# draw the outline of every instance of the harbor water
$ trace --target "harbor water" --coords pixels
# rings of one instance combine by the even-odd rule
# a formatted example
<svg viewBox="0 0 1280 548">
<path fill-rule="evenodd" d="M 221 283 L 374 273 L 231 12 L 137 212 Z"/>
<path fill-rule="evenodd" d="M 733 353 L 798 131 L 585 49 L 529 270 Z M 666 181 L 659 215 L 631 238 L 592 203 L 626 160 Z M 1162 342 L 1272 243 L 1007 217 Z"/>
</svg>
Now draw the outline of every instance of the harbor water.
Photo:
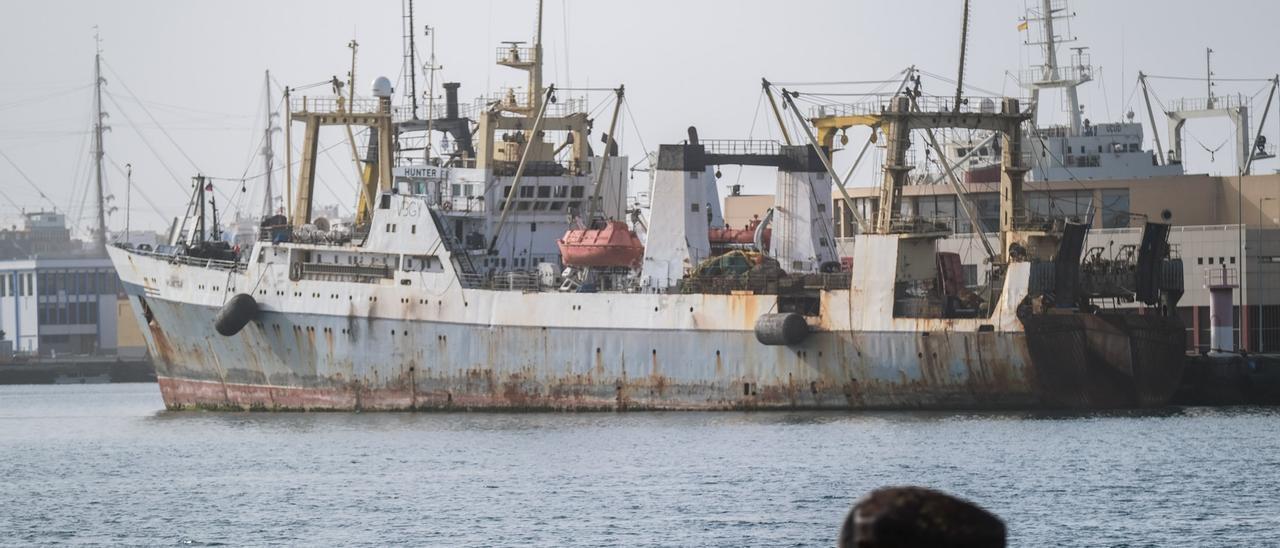
<svg viewBox="0 0 1280 548">
<path fill-rule="evenodd" d="M 622 413 L 496 414 L 221 413 L 165 411 L 154 384 L 0 387 L 0 545 L 131 545 L 706 546 L 832 546 L 844 514 L 857 498 L 880 485 L 912 484 L 933 487 L 973 500 L 1005 519 L 1014 546 L 1280 546 L 1280 411 L 1248 408 L 1172 408 L 1158 411 L 1082 414 L 1006 413 Z"/>
</svg>

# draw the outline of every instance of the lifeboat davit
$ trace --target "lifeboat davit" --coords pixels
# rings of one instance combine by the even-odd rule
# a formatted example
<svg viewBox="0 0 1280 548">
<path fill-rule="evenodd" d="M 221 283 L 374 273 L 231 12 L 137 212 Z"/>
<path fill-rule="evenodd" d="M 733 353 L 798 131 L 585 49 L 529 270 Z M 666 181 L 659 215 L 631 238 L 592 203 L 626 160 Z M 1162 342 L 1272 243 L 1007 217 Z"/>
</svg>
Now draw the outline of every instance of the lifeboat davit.
<svg viewBox="0 0 1280 548">
<path fill-rule="evenodd" d="M 566 232 L 563 238 L 557 241 L 563 262 L 566 266 L 583 267 L 618 267 L 639 268 L 644 254 L 644 246 L 634 232 L 622 221 L 610 220 L 595 228 L 573 229 Z"/>
</svg>

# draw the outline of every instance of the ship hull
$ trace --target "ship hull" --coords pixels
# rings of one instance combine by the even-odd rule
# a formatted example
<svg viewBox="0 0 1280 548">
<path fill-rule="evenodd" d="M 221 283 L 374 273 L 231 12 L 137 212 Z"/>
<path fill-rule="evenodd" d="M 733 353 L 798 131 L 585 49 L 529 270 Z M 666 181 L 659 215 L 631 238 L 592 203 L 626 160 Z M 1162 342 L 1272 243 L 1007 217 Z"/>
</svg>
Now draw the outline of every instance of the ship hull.
<svg viewBox="0 0 1280 548">
<path fill-rule="evenodd" d="M 1065 352 L 1077 341 L 1089 348 L 1090 330 L 1057 325 L 1052 336 L 1018 332 L 818 332 L 793 348 L 760 345 L 750 331 L 693 329 L 589 329 L 536 326 L 508 326 L 340 315 L 265 312 L 233 337 L 219 336 L 212 325 L 218 308 L 147 296 L 143 287 L 127 286 L 157 366 L 158 383 L 169 409 L 312 410 L 712 410 L 735 409 L 973 409 L 1108 408 L 1165 404 L 1182 371 L 1178 357 L 1143 356 L 1141 376 L 1099 360 L 1100 352 Z M 1124 342 L 1104 336 L 1112 353 L 1134 355 Z"/>
</svg>

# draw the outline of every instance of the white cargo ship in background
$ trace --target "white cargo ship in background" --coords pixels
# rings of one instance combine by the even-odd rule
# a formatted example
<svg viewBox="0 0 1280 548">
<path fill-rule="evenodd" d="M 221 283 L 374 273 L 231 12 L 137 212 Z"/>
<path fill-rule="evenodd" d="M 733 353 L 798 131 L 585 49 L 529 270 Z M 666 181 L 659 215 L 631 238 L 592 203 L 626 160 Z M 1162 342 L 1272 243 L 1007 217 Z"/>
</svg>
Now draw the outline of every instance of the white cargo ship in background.
<svg viewBox="0 0 1280 548">
<path fill-rule="evenodd" d="M 1020 146 L 1005 147 L 1000 179 L 1002 204 L 1000 248 L 990 250 L 988 286 L 966 289 L 956 256 L 936 250 L 950 229 L 885 207 L 875 219 L 857 219 L 863 229 L 849 271 L 835 254 L 830 195 L 844 183 L 830 168 L 831 151 L 805 127 L 805 143 L 701 140 L 691 127 L 684 142 L 659 147 L 646 220 L 626 207 L 627 158 L 619 156 L 614 135 L 625 94 L 620 84 L 608 119 L 593 120 L 573 91 L 543 84 L 540 6 L 533 46 L 511 43 L 496 50 L 498 64 L 528 72 L 528 87 L 482 98 L 469 110 L 457 101 L 458 83 L 444 83 L 447 104 L 419 119 L 416 106 L 396 106 L 387 79 L 375 81 L 372 97 L 290 97 L 290 124 L 303 126 L 301 167 L 290 184 L 288 212 L 264 220 L 252 246 L 239 250 L 209 235 L 205 182 L 197 181 L 188 213 L 165 250 L 109 249 L 154 359 L 164 400 L 169 408 L 423 410 L 434 409 L 1083 408 L 1163 405 L 1177 387 L 1182 371 L 1183 326 L 1166 314 L 1181 293 L 1180 269 L 1168 253 L 1166 225 L 1150 224 L 1136 263 L 1098 273 L 1079 269 L 1084 226 L 1025 214 L 1021 196 L 1024 173 Z M 928 99 L 910 90 L 859 108 L 888 143 L 882 203 L 893 204 L 911 172 L 905 161 L 911 132 L 953 127 L 983 128 L 1019 144 L 1029 116 L 1015 99 L 991 98 L 944 114 L 919 109 Z M 329 124 L 372 128 L 353 226 L 336 228 L 312 216 L 318 131 Z M 725 163 L 776 167 L 776 200 L 770 220 L 749 233 L 725 227 L 719 216 L 714 167 Z M 1145 315 L 1098 309 L 1095 299 L 1135 299 L 1148 304 Z M 447 152 L 427 146 L 441 132 L 453 141 Z"/>
</svg>

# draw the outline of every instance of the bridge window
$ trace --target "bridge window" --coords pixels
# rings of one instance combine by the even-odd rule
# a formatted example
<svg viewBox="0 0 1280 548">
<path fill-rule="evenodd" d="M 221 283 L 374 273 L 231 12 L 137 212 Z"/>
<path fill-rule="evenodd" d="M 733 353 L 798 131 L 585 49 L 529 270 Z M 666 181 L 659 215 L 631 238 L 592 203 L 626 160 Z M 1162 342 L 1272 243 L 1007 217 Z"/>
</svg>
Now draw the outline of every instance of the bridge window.
<svg viewBox="0 0 1280 548">
<path fill-rule="evenodd" d="M 1128 189 L 1104 189 L 1101 196 L 1102 202 L 1101 208 L 1103 228 L 1126 228 L 1130 226 L 1130 197 Z"/>
</svg>

